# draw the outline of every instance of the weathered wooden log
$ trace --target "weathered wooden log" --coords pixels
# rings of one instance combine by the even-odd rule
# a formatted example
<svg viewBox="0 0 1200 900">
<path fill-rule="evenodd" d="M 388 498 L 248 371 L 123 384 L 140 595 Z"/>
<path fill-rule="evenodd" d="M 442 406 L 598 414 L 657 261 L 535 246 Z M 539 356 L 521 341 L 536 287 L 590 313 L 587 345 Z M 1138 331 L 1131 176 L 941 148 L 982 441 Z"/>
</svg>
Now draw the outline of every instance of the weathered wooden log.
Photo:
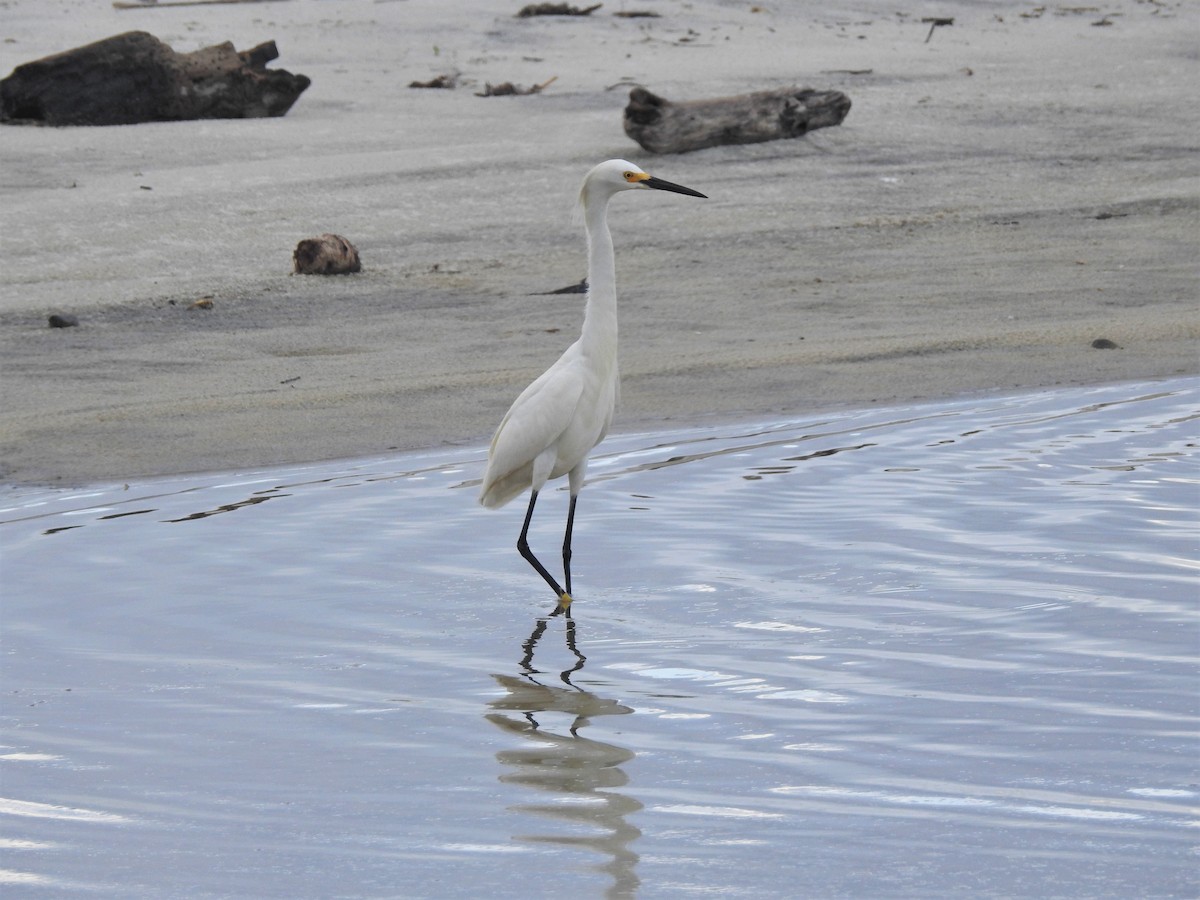
<svg viewBox="0 0 1200 900">
<path fill-rule="evenodd" d="M 112 125 L 154 121 L 220 118 L 251 118 L 284 115 L 311 82 L 307 77 L 282 70 L 267 70 L 265 65 L 279 55 L 273 40 L 239 53 L 229 41 L 189 53 L 178 53 L 147 32 L 132 31 L 19 66 L 0 83 L 0 123 L 59 125 Z"/>
<path fill-rule="evenodd" d="M 625 133 L 648 151 L 658 153 L 678 153 L 722 145 L 753 143 L 801 136 L 814 129 L 840 124 L 851 109 L 850 99 L 842 92 L 792 88 L 758 92 L 730 97 L 674 103 L 640 87 L 631 89 L 629 102 L 624 111 Z"/>
</svg>

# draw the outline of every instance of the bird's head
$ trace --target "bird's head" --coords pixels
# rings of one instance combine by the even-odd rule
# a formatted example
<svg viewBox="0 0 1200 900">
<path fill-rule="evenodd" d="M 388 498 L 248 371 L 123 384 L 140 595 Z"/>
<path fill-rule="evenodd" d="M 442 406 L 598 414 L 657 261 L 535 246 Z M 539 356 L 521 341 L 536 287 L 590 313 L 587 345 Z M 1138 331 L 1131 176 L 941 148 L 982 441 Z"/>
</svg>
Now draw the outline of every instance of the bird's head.
<svg viewBox="0 0 1200 900">
<path fill-rule="evenodd" d="M 620 191 L 640 189 L 650 189 L 668 191 L 706 199 L 706 195 L 686 187 L 651 176 L 639 167 L 623 159 L 613 159 L 599 164 L 592 169 L 585 178 L 581 192 L 581 200 L 585 205 L 590 198 L 607 199 Z"/>
</svg>

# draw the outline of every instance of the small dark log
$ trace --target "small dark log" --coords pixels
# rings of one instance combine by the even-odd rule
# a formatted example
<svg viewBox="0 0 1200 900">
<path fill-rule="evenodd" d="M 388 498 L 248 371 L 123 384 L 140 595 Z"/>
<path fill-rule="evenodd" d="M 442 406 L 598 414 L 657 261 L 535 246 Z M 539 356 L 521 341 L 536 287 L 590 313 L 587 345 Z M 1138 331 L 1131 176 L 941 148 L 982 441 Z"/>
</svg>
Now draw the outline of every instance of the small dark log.
<svg viewBox="0 0 1200 900">
<path fill-rule="evenodd" d="M 678 153 L 729 144 L 753 143 L 801 136 L 814 129 L 841 124 L 851 107 L 850 99 L 841 92 L 791 88 L 712 99 L 674 103 L 638 87 L 631 90 L 629 102 L 624 112 L 625 133 L 648 151 L 658 153 Z"/>
<path fill-rule="evenodd" d="M 567 3 L 553 3 L 545 2 L 525 6 L 517 13 L 516 17 L 550 16 L 587 16 L 601 7 L 601 2 L 585 8 L 574 7 Z"/>
<path fill-rule="evenodd" d="M 545 292 L 536 292 L 530 296 L 548 296 L 570 294 L 583 294 L 588 292 L 588 283 L 586 277 L 579 282 L 557 289 Z"/>
<path fill-rule="evenodd" d="M 293 254 L 294 273 L 327 275 L 355 273 L 362 269 L 357 249 L 345 238 L 339 235 L 327 233 L 317 237 L 300 241 Z"/>
<path fill-rule="evenodd" d="M 239 54 L 230 41 L 182 55 L 146 32 L 133 31 L 19 66 L 0 83 L 0 122 L 57 125 L 116 125 L 142 122 L 218 118 L 251 118 L 284 115 L 310 83 L 309 78 L 282 70 L 266 70 L 266 64 L 279 56 L 274 42 L 267 42 Z"/>
</svg>

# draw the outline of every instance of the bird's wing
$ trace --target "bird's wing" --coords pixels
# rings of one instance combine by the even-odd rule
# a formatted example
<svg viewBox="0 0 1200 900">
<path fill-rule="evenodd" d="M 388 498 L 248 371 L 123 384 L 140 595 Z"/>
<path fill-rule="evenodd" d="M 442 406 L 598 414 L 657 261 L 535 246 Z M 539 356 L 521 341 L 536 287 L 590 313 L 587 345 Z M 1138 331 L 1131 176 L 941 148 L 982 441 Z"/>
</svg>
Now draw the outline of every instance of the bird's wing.
<svg viewBox="0 0 1200 900">
<path fill-rule="evenodd" d="M 553 445 L 570 425 L 583 392 L 583 381 L 574 371 L 574 356 L 568 351 L 549 369 L 528 386 L 516 399 L 499 425 L 492 442 L 479 501 L 486 506 L 501 506 L 531 486 L 533 461 L 540 454 Z"/>
</svg>

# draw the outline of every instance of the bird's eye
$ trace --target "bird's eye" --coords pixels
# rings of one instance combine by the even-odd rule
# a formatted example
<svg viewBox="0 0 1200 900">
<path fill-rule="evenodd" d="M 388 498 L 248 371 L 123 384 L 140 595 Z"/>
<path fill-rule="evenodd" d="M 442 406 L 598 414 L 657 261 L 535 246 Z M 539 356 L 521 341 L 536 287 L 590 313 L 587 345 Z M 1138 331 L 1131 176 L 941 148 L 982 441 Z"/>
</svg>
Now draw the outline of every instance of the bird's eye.
<svg viewBox="0 0 1200 900">
<path fill-rule="evenodd" d="M 633 182 L 635 179 L 635 175 L 632 171 L 628 171 L 624 173 L 624 179 L 629 182 Z"/>
</svg>

